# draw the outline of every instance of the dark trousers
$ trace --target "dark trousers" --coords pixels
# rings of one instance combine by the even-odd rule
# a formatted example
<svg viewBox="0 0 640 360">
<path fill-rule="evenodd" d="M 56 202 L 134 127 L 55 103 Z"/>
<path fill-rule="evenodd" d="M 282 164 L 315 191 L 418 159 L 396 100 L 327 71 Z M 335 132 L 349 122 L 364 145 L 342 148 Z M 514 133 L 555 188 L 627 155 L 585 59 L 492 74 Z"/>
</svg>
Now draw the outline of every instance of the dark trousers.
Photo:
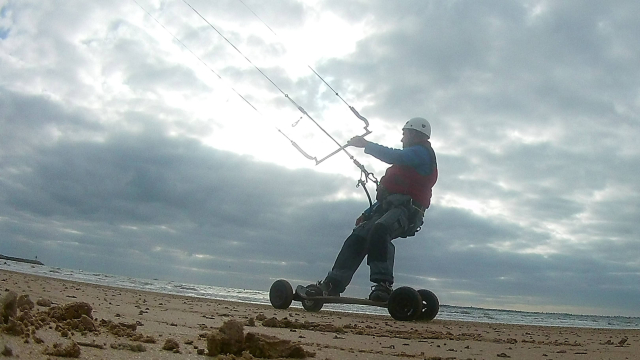
<svg viewBox="0 0 640 360">
<path fill-rule="evenodd" d="M 354 274 L 366 256 L 370 271 L 370 280 L 375 283 L 386 282 L 393 284 L 394 280 L 393 273 L 395 250 L 392 240 L 405 235 L 411 228 L 411 220 L 416 218 L 416 212 L 420 212 L 420 222 L 422 218 L 422 212 L 412 206 L 410 197 L 406 195 L 394 194 L 388 196 L 383 200 L 379 209 L 372 214 L 371 218 L 355 227 L 352 233 L 345 241 L 332 269 L 325 280 L 331 282 L 336 289 L 343 292 L 351 281 Z"/>
</svg>

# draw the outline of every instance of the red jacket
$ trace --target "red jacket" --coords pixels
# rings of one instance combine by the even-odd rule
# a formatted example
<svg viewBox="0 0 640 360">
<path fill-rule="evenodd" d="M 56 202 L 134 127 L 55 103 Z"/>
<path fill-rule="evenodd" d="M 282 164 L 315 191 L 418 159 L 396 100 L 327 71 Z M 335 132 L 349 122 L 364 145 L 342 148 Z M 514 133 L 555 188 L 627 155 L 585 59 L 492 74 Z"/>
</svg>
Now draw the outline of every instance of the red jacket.
<svg viewBox="0 0 640 360">
<path fill-rule="evenodd" d="M 427 208 L 430 206 L 430 202 L 432 195 L 432 189 L 436 182 L 438 177 L 438 172 L 435 154 L 430 146 L 425 146 L 432 156 L 433 164 L 431 172 L 424 175 L 420 174 L 414 167 L 407 165 L 394 164 L 386 170 L 385 174 L 380 180 L 381 188 L 377 193 L 378 199 L 385 194 L 403 194 L 411 196 L 412 200 L 420 206 Z"/>
<path fill-rule="evenodd" d="M 429 208 L 432 195 L 432 189 L 437 180 L 438 174 L 437 166 L 434 168 L 431 174 L 427 175 L 421 175 L 413 167 L 406 165 L 392 165 L 385 173 L 380 182 L 381 185 L 384 190 L 377 193 L 380 194 L 385 192 L 388 194 L 402 194 L 409 195 L 413 201 L 418 203 L 417 206 L 421 206 L 425 208 Z"/>
</svg>

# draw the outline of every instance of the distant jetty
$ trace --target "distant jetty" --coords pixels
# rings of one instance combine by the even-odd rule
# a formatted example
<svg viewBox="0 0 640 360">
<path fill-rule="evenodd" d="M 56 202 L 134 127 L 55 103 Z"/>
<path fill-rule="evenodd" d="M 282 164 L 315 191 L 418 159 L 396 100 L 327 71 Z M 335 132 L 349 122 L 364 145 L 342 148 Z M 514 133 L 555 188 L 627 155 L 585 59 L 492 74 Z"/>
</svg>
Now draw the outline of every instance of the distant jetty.
<svg viewBox="0 0 640 360">
<path fill-rule="evenodd" d="M 0 254 L 0 260 L 8 260 L 17 262 L 21 262 L 26 263 L 38 265 L 44 265 L 43 263 L 37 260 L 35 260 L 20 258 L 7 256 Z"/>
</svg>

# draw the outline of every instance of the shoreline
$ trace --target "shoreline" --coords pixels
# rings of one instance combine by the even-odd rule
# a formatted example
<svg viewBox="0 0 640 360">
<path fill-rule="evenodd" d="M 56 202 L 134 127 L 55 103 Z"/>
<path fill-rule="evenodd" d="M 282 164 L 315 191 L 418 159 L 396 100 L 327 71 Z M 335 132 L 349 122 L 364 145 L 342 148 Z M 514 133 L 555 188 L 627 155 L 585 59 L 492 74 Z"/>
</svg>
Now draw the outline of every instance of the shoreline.
<svg viewBox="0 0 640 360">
<path fill-rule="evenodd" d="M 564 327 L 615 329 L 640 329 L 640 317 L 634 316 L 614 315 L 583 314 L 560 312 L 525 311 L 519 310 L 465 306 L 453 306 L 440 304 L 440 311 L 436 319 L 443 320 L 499 324 L 528 325 Z M 62 274 L 66 271 L 74 272 L 74 270 L 43 266 L 43 268 L 52 269 L 47 272 L 32 272 L 24 269 L 0 266 L 0 270 L 4 270 L 89 284 L 95 284 L 110 287 L 131 289 L 162 294 L 174 294 L 197 298 L 224 300 L 234 302 L 269 305 L 268 293 L 263 291 L 265 293 L 264 298 L 259 299 L 248 297 L 223 295 L 224 291 L 219 295 L 212 296 L 208 290 L 202 293 L 193 287 L 194 292 L 186 291 L 175 291 L 170 285 L 176 281 L 161 281 L 157 279 L 138 279 L 144 281 L 166 283 L 159 286 L 144 287 L 118 282 L 116 284 L 102 281 L 62 276 L 53 274 Z M 374 315 L 388 315 L 386 309 L 365 306 L 357 307 L 350 305 L 336 305 L 330 304 L 323 307 L 323 311 L 333 311 L 337 313 L 360 313 Z M 107 275 L 116 278 L 121 277 L 125 282 L 134 279 L 127 276 Z M 219 288 L 223 290 L 236 290 L 245 291 L 242 289 L 233 289 Z M 196 283 L 184 285 L 199 287 Z M 291 306 L 300 307 L 295 301 Z M 511 314 L 518 314 L 515 320 Z M 482 316 L 476 316 L 481 312 Z M 564 316 L 568 319 L 560 319 Z M 36 268 L 31 264 L 32 269 Z"/>
<path fill-rule="evenodd" d="M 137 358 L 141 359 L 216 358 L 197 354 L 207 348 L 207 334 L 217 333 L 226 321 L 233 320 L 244 325 L 244 332 L 273 337 L 296 344 L 317 359 L 374 359 L 405 358 L 428 359 L 492 359 L 499 358 L 530 359 L 573 359 L 580 354 L 591 358 L 630 359 L 640 353 L 640 330 L 587 328 L 471 322 L 436 319 L 430 322 L 398 322 L 387 316 L 325 311 L 310 313 L 298 308 L 278 310 L 266 305 L 219 300 L 114 287 L 15 272 L 2 269 L 0 273 L 1 296 L 5 297 L 10 289 L 18 295 L 28 295 L 31 300 L 46 299 L 59 306 L 80 302 L 90 304 L 97 332 L 68 331 L 66 338 L 54 325 L 33 330 L 29 335 L 14 336 L 3 332 L 0 336 L 0 349 L 6 345 L 22 359 L 41 359 L 46 348 L 56 343 L 82 342 L 80 359 Z M 109 323 L 137 324 L 138 337 L 119 337 L 100 325 Z M 144 345 L 146 352 L 135 352 L 118 349 L 120 343 Z M 179 353 L 161 349 L 168 338 L 176 340 L 179 345 Z M 153 337 L 157 343 L 140 343 L 141 336 Z M 51 308 L 35 305 L 33 313 L 46 311 Z M 221 359 L 243 358 L 230 355 L 217 357 Z M 102 348 L 87 346 L 98 343 Z"/>
</svg>

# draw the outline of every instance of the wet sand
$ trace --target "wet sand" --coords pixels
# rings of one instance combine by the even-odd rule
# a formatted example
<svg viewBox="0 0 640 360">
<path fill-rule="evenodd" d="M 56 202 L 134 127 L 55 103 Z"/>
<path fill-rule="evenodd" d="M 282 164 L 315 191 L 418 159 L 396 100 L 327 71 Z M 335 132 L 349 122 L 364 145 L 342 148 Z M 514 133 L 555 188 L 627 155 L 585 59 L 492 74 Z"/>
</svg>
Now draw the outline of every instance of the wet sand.
<svg viewBox="0 0 640 360">
<path fill-rule="evenodd" d="M 58 359 L 57 355 L 76 356 L 82 359 L 251 359 L 269 355 L 284 358 L 305 356 L 311 359 L 530 359 L 640 359 L 640 330 L 623 330 L 551 327 L 447 321 L 437 319 L 430 322 L 398 322 L 387 316 L 349 314 L 326 311 L 311 313 L 295 308 L 277 310 L 269 306 L 161 294 L 67 281 L 0 270 L 0 295 L 3 299 L 3 313 L 9 313 L 16 307 L 15 314 L 5 314 L 0 335 L 0 353 L 24 359 Z M 210 352 L 223 350 L 234 332 L 239 343 L 238 355 L 209 356 Z M 18 296 L 21 309 L 7 302 L 12 296 Z M 32 310 L 26 297 L 32 302 Z"/>
</svg>

